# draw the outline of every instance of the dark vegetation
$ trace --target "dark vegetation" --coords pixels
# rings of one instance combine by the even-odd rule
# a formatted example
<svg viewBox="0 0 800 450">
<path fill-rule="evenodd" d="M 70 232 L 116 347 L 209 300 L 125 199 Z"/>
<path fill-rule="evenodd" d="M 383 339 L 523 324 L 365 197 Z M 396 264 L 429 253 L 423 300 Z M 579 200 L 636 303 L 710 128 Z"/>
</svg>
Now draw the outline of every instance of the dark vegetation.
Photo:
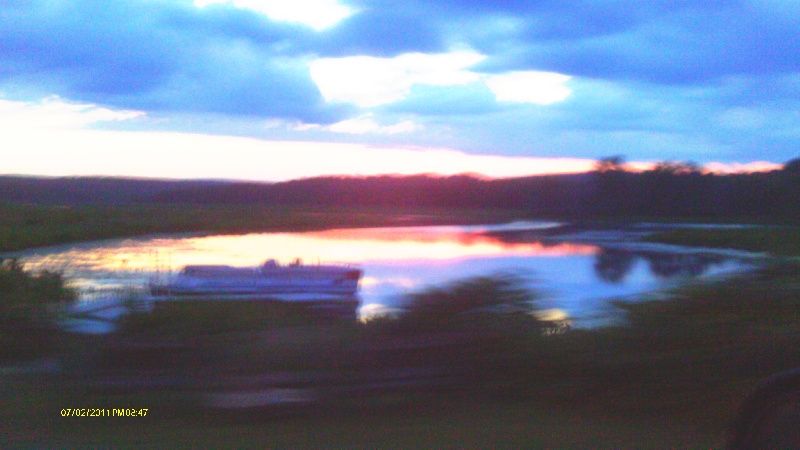
<svg viewBox="0 0 800 450">
<path fill-rule="evenodd" d="M 145 179 L 0 177 L 0 197 L 5 203 L 63 205 L 108 204 L 235 204 L 285 206 L 445 208 L 466 209 L 494 208 L 530 211 L 536 217 L 591 218 L 612 217 L 616 218 L 635 217 L 725 219 L 776 220 L 797 219 L 800 215 L 800 173 L 798 159 L 785 163 L 783 170 L 725 175 L 704 172 L 692 163 L 664 162 L 647 171 L 635 172 L 626 170 L 621 156 L 598 161 L 595 171 L 581 174 L 550 175 L 500 179 L 482 178 L 470 175 L 442 176 L 427 175 L 351 177 L 318 177 L 274 183 L 149 180 Z"/>
<path fill-rule="evenodd" d="M 492 276 L 477 277 L 455 282 L 449 285 L 437 288 L 432 287 L 420 292 L 408 294 L 406 310 L 398 319 L 386 319 L 378 322 L 386 328 L 382 330 L 392 334 L 416 334 L 447 331 L 485 334 L 489 336 L 511 335 L 516 331 L 524 330 L 523 333 L 539 333 L 543 325 L 529 312 L 535 309 L 536 294 L 525 288 L 521 278 L 510 274 L 499 274 Z"/>
<path fill-rule="evenodd" d="M 148 202 L 149 198 L 170 191 L 216 186 L 223 186 L 230 183 L 225 181 L 179 180 L 166 180 L 104 177 L 56 177 L 10 176 L 0 176 L 0 202 L 14 204 L 76 205 L 83 204 L 124 204 Z"/>
<path fill-rule="evenodd" d="M 512 220 L 519 216 L 514 212 L 494 209 L 478 211 L 425 209 L 379 208 L 295 207 L 252 205 L 135 204 L 119 205 L 96 204 L 65 206 L 26 204 L 21 205 L 0 204 L 0 252 L 17 251 L 40 246 L 163 233 L 203 233 L 232 234 L 254 232 L 295 232 L 342 228 L 417 225 L 492 223 Z"/>
<path fill-rule="evenodd" d="M 734 249 L 766 253 L 777 256 L 795 256 L 800 255 L 800 228 L 792 226 L 784 227 L 767 227 L 732 229 L 682 229 L 663 231 L 643 239 L 647 241 L 696 247 L 704 247 Z"/>
<path fill-rule="evenodd" d="M 59 273 L 44 271 L 38 274 L 31 274 L 24 271 L 22 265 L 16 260 L 0 260 L 0 361 L 35 358 L 56 351 L 58 340 L 62 334 L 54 320 L 60 310 L 69 303 L 75 300 L 76 294 L 64 285 L 64 281 Z"/>
<path fill-rule="evenodd" d="M 322 177 L 271 183 L 149 180 L 145 179 L 0 177 L 0 252 L 79 241 L 171 232 L 237 233 L 275 231 L 305 231 L 340 227 L 488 223 L 524 218 L 555 219 L 581 224 L 602 222 L 611 225 L 637 220 L 723 222 L 793 225 L 800 220 L 800 173 L 798 160 L 789 161 L 782 170 L 763 173 L 721 175 L 704 173 L 690 163 L 662 163 L 645 172 L 626 171 L 620 157 L 599 160 L 595 172 L 502 179 L 489 179 L 466 175 L 442 177 L 429 175 L 356 177 Z M 688 236 L 684 230 L 663 238 L 678 244 L 683 240 L 738 240 L 735 230 Z M 759 245 L 759 238 L 749 237 L 750 244 Z"/>
</svg>

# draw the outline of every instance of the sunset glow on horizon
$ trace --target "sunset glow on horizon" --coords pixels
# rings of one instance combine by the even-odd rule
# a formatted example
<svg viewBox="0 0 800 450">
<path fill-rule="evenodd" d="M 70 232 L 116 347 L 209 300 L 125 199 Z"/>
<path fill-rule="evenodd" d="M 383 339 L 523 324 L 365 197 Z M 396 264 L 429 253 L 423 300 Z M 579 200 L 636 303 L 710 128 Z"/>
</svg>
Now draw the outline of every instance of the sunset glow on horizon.
<svg viewBox="0 0 800 450">
<path fill-rule="evenodd" d="M 2 167 L 5 174 L 60 176 L 116 176 L 127 177 L 223 179 L 265 181 L 279 181 L 324 175 L 340 175 L 357 176 L 390 174 L 405 175 L 425 173 L 447 175 L 470 173 L 499 178 L 548 173 L 567 173 L 591 170 L 594 161 L 569 158 L 543 158 L 469 154 L 445 148 L 384 147 L 363 144 L 283 141 L 270 141 L 255 138 L 172 132 L 142 132 L 92 129 L 86 126 L 97 123 L 129 120 L 142 114 L 135 111 L 113 111 L 91 105 L 70 104 L 55 97 L 37 104 L 32 104 L 0 100 L 0 132 L 4 137 L 7 153 Z M 30 132 L 39 129 L 47 132 Z"/>
<path fill-rule="evenodd" d="M 87 104 L 71 104 L 55 97 L 39 103 L 28 103 L 0 100 L 0 132 L 4 137 L 6 154 L 2 174 L 53 176 L 105 176 L 182 179 L 219 179 L 261 181 L 280 181 L 326 175 L 339 176 L 402 175 L 428 174 L 439 175 L 473 174 L 494 178 L 522 177 L 532 175 L 587 172 L 594 169 L 596 160 L 574 158 L 549 158 L 472 154 L 445 148 L 425 148 L 344 143 L 288 141 L 272 141 L 254 138 L 190 133 L 105 130 L 89 128 L 93 124 L 131 120 L 140 116 L 140 112 L 127 110 L 115 111 Z M 749 172 L 780 169 L 780 165 L 767 162 L 754 162 L 746 164 L 710 163 L 705 170 L 717 173 Z M 631 162 L 625 166 L 632 170 L 649 170 L 655 163 Z"/>
<path fill-rule="evenodd" d="M 306 142 L 272 142 L 246 138 L 166 133 L 138 133 L 98 131 L 84 134 L 71 132 L 42 135 L 42 146 L 11 155 L 4 165 L 6 174 L 57 176 L 104 176 L 191 179 L 216 179 L 262 181 L 280 181 L 326 175 L 340 176 L 399 175 L 429 174 L 452 175 L 468 173 L 498 178 L 557 173 L 576 173 L 591 170 L 594 164 L 591 160 L 560 158 L 508 157 L 496 155 L 473 155 L 446 149 L 384 148 L 365 145 Z M 113 158 L 108 158 L 107 147 L 114 147 L 119 153 Z M 58 149 L 67 144 L 73 149 L 68 155 Z"/>
</svg>

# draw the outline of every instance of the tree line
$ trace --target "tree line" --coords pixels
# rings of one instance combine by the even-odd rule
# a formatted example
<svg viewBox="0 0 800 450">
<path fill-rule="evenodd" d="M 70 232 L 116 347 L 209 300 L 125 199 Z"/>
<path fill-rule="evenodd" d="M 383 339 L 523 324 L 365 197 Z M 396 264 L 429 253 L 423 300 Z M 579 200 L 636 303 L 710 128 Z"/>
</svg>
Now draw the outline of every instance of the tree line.
<svg viewBox="0 0 800 450">
<path fill-rule="evenodd" d="M 645 217 L 661 218 L 676 217 L 706 219 L 749 218 L 800 219 L 800 159 L 791 161 L 778 171 L 726 174 L 707 173 L 691 163 L 663 162 L 646 171 L 627 170 L 621 158 L 613 157 L 598 161 L 594 170 L 586 173 L 532 176 L 515 178 L 491 179 L 468 174 L 451 176 L 417 175 L 407 176 L 323 177 L 295 180 L 272 184 L 240 183 L 164 191 L 151 197 L 149 201 L 168 202 L 230 203 L 247 203 L 300 206 L 480 208 L 519 209 L 529 211 L 533 216 L 566 218 L 576 220 L 604 218 Z"/>
<path fill-rule="evenodd" d="M 532 216 L 584 220 L 604 218 L 646 217 L 659 218 L 677 217 L 703 219 L 750 218 L 786 220 L 800 219 L 800 158 L 787 162 L 781 169 L 767 172 L 721 174 L 705 172 L 692 163 L 664 162 L 644 171 L 627 170 L 622 157 L 610 157 L 598 161 L 594 170 L 586 173 L 549 175 L 494 179 L 468 174 L 449 176 L 430 175 L 396 176 L 387 175 L 362 177 L 330 176 L 301 179 L 275 183 L 203 181 L 176 181 L 105 178 L 70 178 L 44 179 L 0 176 L 0 202 L 60 204 L 113 203 L 138 203 L 247 204 L 297 206 L 447 208 L 495 208 L 525 210 Z"/>
</svg>

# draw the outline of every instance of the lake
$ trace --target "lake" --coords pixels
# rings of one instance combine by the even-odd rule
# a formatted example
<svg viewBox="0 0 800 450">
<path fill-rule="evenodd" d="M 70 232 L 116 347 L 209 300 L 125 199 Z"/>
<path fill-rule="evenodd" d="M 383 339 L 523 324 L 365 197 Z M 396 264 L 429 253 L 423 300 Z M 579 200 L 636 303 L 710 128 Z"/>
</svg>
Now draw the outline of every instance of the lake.
<svg viewBox="0 0 800 450">
<path fill-rule="evenodd" d="M 359 293 L 362 315 L 377 314 L 402 307 L 404 294 L 474 276 L 513 273 L 525 280 L 529 287 L 541 293 L 536 307 L 569 317 L 574 326 L 593 326 L 613 317 L 609 299 L 638 299 L 641 294 L 660 291 L 690 281 L 734 273 L 752 267 L 747 259 L 718 253 L 699 252 L 686 248 L 643 245 L 618 239 L 610 241 L 588 234 L 539 238 L 536 231 L 555 229 L 559 224 L 552 222 L 516 222 L 511 224 L 488 226 L 454 226 L 348 229 L 295 233 L 265 233 L 228 236 L 159 236 L 86 243 L 27 251 L 19 254 L 26 268 L 60 270 L 82 294 L 82 304 L 91 305 L 99 292 L 126 287 L 144 287 L 150 279 L 189 264 L 226 264 L 234 266 L 254 266 L 273 258 L 284 264 L 300 258 L 306 263 L 342 262 L 360 265 L 364 272 Z"/>
</svg>

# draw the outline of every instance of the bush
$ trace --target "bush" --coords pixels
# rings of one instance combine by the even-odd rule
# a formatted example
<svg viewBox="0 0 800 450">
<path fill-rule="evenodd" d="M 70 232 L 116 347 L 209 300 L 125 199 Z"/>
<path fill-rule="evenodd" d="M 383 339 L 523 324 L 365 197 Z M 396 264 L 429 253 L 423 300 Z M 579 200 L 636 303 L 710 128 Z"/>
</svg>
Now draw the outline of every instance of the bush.
<svg viewBox="0 0 800 450">
<path fill-rule="evenodd" d="M 500 274 L 489 276 L 481 276 L 458 281 L 442 288 L 432 288 L 408 295 L 405 304 L 405 311 L 390 327 L 397 331 L 420 333 L 455 332 L 476 335 L 500 335 L 509 336 L 521 333 L 539 335 L 543 325 L 533 313 L 535 309 L 536 293 L 526 288 L 521 277 L 509 274 Z"/>
<path fill-rule="evenodd" d="M 59 307 L 65 306 L 76 299 L 76 293 L 65 286 L 63 278 L 59 273 L 46 271 L 36 274 L 27 273 L 17 259 L 0 260 L 0 359 L 27 359 L 40 356 L 53 350 L 60 332 L 55 321 Z"/>
</svg>

